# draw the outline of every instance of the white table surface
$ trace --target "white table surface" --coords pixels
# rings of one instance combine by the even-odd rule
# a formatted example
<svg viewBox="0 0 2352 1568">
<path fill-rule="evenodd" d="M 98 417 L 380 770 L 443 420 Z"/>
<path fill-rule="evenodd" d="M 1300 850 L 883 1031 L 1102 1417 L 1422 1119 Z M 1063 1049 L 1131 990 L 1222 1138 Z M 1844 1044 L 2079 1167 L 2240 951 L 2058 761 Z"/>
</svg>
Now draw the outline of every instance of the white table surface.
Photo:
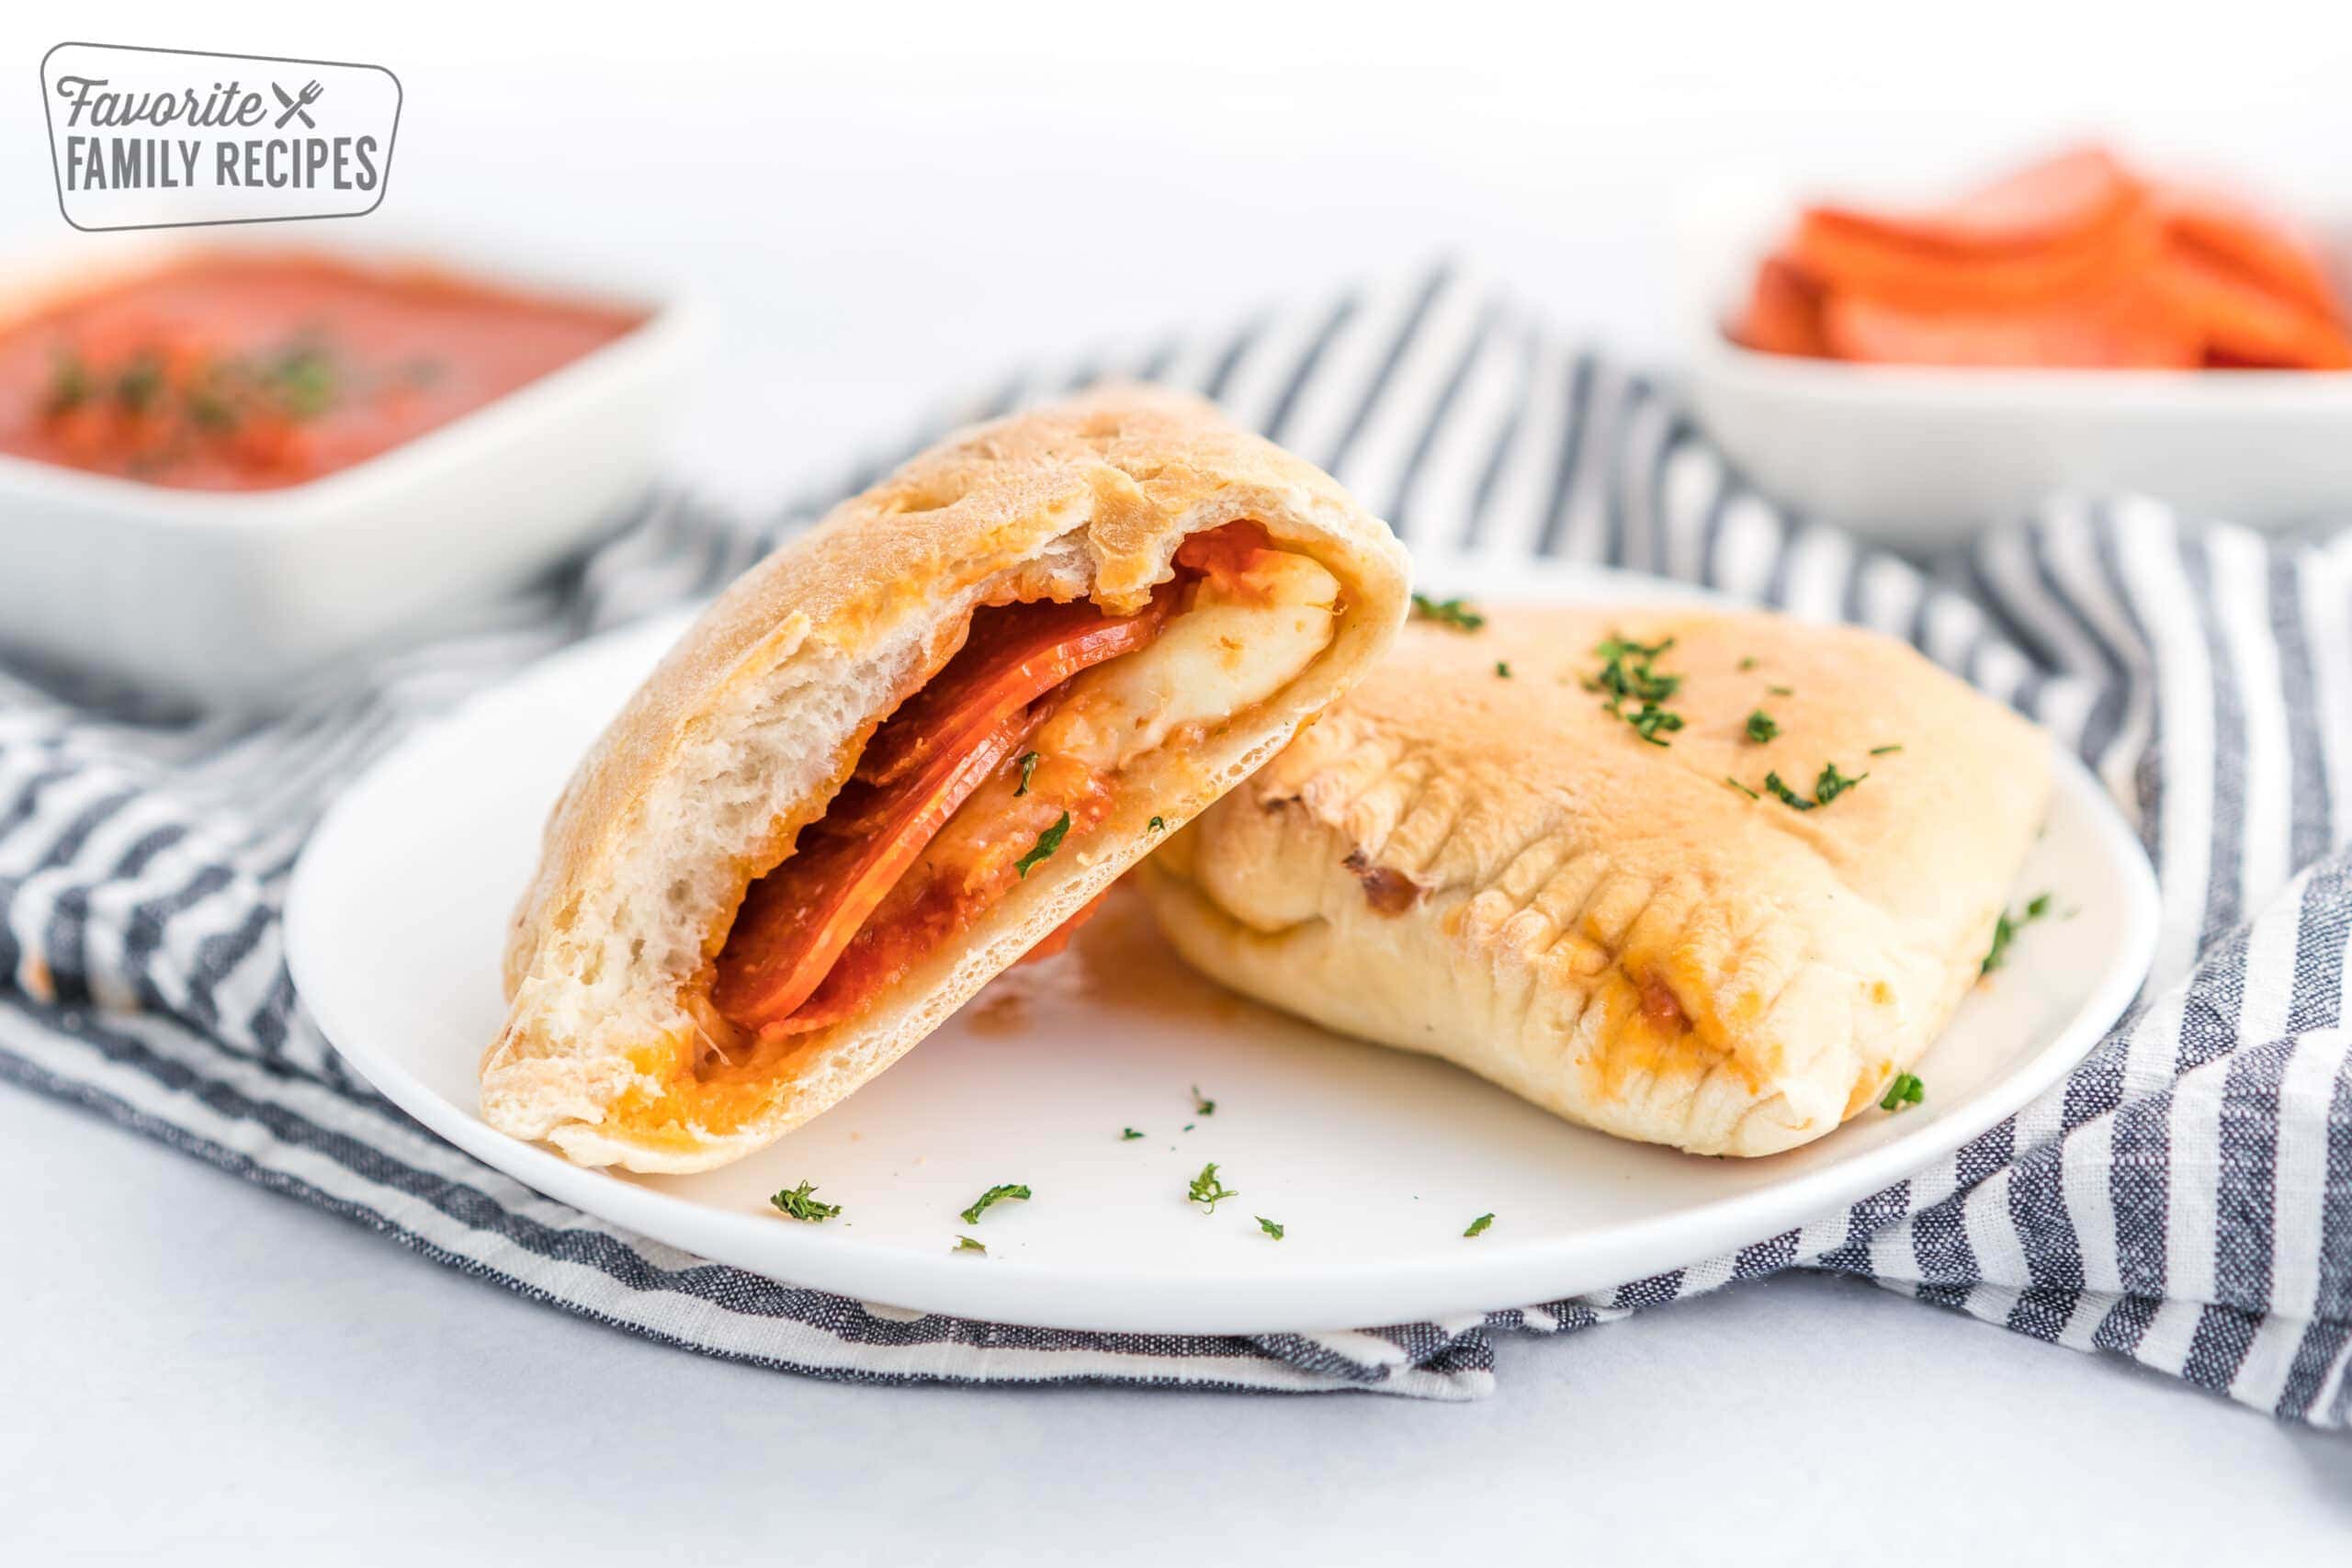
<svg viewBox="0 0 2352 1568">
<path fill-rule="evenodd" d="M 2044 1346 L 1851 1281 L 1791 1277 L 1563 1339 L 1503 1341 L 1497 1393 L 1471 1405 L 1335 1396 L 865 1389 L 707 1361 L 536 1306 L 72 1110 L 12 1091 L 0 1099 L 0 1183 L 11 1214 L 0 1293 L 0 1470 L 8 1497 L 0 1541 L 176 1552 L 181 1562 L 278 1561 L 292 1545 L 356 1546 L 367 1562 L 517 1562 L 559 1545 L 588 1561 L 662 1560 L 664 1543 L 694 1542 L 691 1561 L 1058 1562 L 1432 1562 L 1592 1561 L 1907 1562 L 2244 1562 L 2257 1543 L 2278 1562 L 2316 1562 L 2352 1536 L 2352 1441 L 2295 1432 L 2126 1365 Z"/>
<path fill-rule="evenodd" d="M 1505 1340 L 1495 1397 L 1463 1407 L 1376 1398 L 854 1389 L 705 1361 L 541 1309 L 59 1105 L 0 1089 L 0 1560 L 40 1563 L 82 1554 L 256 1562 L 335 1546 L 333 1561 L 503 1562 L 560 1545 L 581 1560 L 1093 1562 L 1622 1560 L 2178 1562 L 2315 1562 L 2352 1539 L 2352 1441 L 2301 1434 L 2120 1363 L 2041 1346 L 1851 1281 L 1788 1277 L 1560 1341 Z M 681 467 L 727 496 L 771 496 L 1009 360 L 1197 320 L 1450 247 L 1490 267 L 1558 320 L 1645 354 L 1672 344 L 1668 197 L 1677 181 L 1733 161 L 1838 176 L 1968 166 L 2090 124 L 2266 174 L 2286 194 L 2346 209 L 2340 61 L 2297 7 L 2291 52 L 2193 34 L 2139 41 L 2130 70 L 2080 70 L 2106 25 L 2016 1 L 2043 48 L 2019 55 L 1998 18 L 1967 33 L 1855 4 L 1868 61 L 1743 6 L 1710 52 L 1668 12 L 1574 20 L 1497 51 L 1475 15 L 1389 51 L 1261 6 L 1172 31 L 1096 5 L 1044 37 L 960 6 L 912 20 L 792 15 L 751 38 L 741 12 L 546 41 L 519 11 L 248 6 L 233 36 L 191 38 L 177 6 L 113 6 L 102 39 L 391 62 L 409 92 L 385 225 L 686 276 L 718 301 L 731 330 L 678 440 Z M 31 92 L 0 94 L 0 247 L 106 246 L 58 222 Z M 26 66 L 69 28 L 24 6 L 0 30 L 0 57 Z M 1902 27 L 1931 30 L 1933 50 L 1902 48 Z"/>
</svg>

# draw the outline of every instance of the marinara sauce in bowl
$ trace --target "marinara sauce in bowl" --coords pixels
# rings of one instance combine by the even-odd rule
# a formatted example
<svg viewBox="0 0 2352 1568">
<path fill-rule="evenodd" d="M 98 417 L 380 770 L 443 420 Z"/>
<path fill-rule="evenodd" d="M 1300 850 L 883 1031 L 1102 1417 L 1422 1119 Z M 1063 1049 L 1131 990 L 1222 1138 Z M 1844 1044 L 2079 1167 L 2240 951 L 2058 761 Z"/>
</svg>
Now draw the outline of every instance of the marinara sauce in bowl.
<svg viewBox="0 0 2352 1568">
<path fill-rule="evenodd" d="M 152 254 L 101 276 L 86 267 L 0 291 L 0 658 L 77 682 L 93 675 L 184 703 L 268 708 L 308 671 L 417 631 L 533 574 L 627 511 L 647 490 L 704 335 L 697 310 L 673 297 L 571 281 L 521 283 L 427 262 L 228 244 Z"/>
<path fill-rule="evenodd" d="M 645 321 L 646 312 L 526 295 L 420 268 L 368 268 L 317 254 L 221 252 L 192 255 L 82 298 L 67 298 L 0 330 L 0 453 L 175 488 L 216 491 L 267 490 L 303 483 L 375 457 L 477 410 L 616 340 Z"/>
</svg>

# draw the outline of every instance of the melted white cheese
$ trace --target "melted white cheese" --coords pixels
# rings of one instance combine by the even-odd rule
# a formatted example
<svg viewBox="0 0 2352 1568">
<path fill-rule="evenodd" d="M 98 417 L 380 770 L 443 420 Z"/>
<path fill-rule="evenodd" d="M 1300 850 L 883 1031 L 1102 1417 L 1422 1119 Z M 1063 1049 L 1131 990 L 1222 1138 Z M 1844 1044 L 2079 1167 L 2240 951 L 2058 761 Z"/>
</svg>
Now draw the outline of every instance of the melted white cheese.
<svg viewBox="0 0 2352 1568">
<path fill-rule="evenodd" d="M 1038 733 L 1034 746 L 1047 756 L 1068 756 L 1099 771 L 1110 772 L 1165 743 L 1171 732 L 1187 724 L 1214 724 L 1265 701 L 1306 670 L 1335 636 L 1339 584 L 1320 564 L 1289 552 L 1261 551 L 1236 583 L 1207 576 L 1199 582 L 1191 609 L 1174 617 L 1152 645 L 1078 676 L 1064 702 Z"/>
</svg>

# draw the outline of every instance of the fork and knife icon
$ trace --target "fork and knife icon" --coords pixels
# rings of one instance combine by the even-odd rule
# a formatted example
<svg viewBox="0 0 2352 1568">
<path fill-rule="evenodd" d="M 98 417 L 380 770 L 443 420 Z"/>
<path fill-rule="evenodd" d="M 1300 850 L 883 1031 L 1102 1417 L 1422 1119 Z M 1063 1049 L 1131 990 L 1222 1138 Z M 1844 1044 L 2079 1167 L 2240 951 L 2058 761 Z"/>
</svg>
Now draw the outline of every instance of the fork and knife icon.
<svg viewBox="0 0 2352 1568">
<path fill-rule="evenodd" d="M 283 87 L 273 82 L 270 88 L 284 109 L 275 122 L 274 129 L 285 129 L 291 120 L 299 117 L 306 128 L 316 130 L 316 124 L 308 112 L 308 107 L 322 96 L 323 88 L 318 81 L 312 80 L 302 87 L 299 96 L 288 94 Z"/>
</svg>

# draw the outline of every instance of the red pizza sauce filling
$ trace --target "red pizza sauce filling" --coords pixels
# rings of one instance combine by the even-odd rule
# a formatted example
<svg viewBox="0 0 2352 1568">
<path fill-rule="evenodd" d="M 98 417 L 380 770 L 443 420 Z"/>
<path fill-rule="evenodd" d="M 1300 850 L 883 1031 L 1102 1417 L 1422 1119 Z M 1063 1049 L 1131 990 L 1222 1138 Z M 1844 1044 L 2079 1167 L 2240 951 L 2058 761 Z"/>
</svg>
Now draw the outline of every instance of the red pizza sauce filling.
<svg viewBox="0 0 2352 1568">
<path fill-rule="evenodd" d="M 1187 541 L 1175 557 L 1179 573 L 1139 612 L 1112 615 L 1088 601 L 998 605 L 974 611 L 963 649 L 874 731 L 849 780 L 785 862 L 751 884 L 716 963 L 710 1001 L 725 1021 L 753 1036 L 791 1036 L 842 1021 L 994 906 L 1038 863 L 1097 827 L 1112 810 L 1115 780 L 1076 757 L 1040 754 L 1027 746 L 1084 671 L 1152 645 L 1201 575 L 1237 572 L 1267 540 L 1256 525 L 1235 524 Z M 1092 904 L 1033 949 L 1033 957 L 1060 950 Z"/>
</svg>

